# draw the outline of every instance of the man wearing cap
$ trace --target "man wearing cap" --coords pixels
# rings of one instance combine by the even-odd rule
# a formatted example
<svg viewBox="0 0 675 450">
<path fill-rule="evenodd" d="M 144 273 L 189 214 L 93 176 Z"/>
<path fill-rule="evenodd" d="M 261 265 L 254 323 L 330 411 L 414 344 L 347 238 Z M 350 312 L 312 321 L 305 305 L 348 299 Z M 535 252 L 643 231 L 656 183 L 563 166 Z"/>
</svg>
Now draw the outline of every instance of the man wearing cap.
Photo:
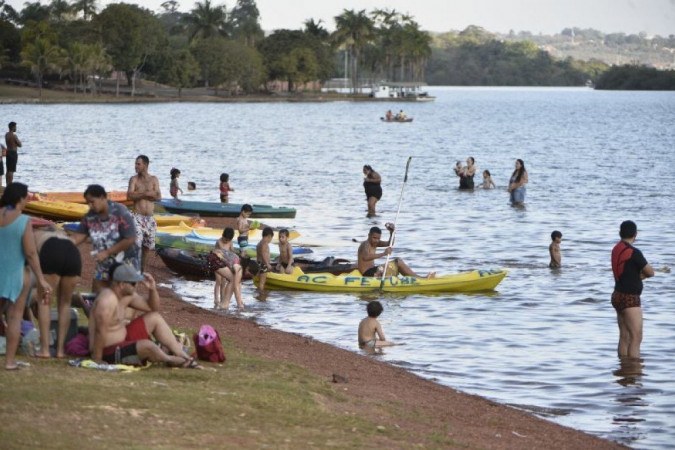
<svg viewBox="0 0 675 450">
<path fill-rule="evenodd" d="M 90 209 L 88 213 L 84 216 L 72 240 L 77 246 L 90 237 L 92 244 L 92 254 L 97 263 L 92 284 L 92 290 L 97 293 L 101 288 L 109 285 L 110 268 L 115 262 L 130 264 L 140 270 L 139 251 L 135 244 L 136 238 L 136 230 L 134 221 L 128 209 L 124 205 L 107 200 L 106 190 L 101 185 L 89 185 L 84 193 L 84 197 Z"/>
<path fill-rule="evenodd" d="M 112 364 L 144 365 L 145 361 L 162 362 L 174 367 L 201 368 L 184 350 L 181 344 L 177 342 L 172 331 L 159 312 L 159 296 L 154 278 L 149 274 L 141 275 L 133 266 L 126 264 L 115 264 L 111 269 L 111 286 L 102 290 L 97 297 L 90 313 L 89 322 L 90 350 L 94 361 Z M 144 313 L 130 321 L 124 319 L 127 307 Z M 136 293 L 136 285 L 140 281 L 148 290 L 149 294 L 147 299 Z M 170 350 L 171 354 L 165 353 L 160 347 L 150 340 L 153 336 L 161 344 Z"/>
</svg>

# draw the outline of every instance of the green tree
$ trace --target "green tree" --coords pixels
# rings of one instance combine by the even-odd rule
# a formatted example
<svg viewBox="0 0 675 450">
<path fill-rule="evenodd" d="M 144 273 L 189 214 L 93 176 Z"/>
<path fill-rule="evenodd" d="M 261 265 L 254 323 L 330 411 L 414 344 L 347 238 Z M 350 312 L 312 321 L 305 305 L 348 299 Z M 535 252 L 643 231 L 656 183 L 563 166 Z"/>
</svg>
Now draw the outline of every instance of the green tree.
<svg viewBox="0 0 675 450">
<path fill-rule="evenodd" d="M 84 20 L 86 21 L 95 15 L 98 8 L 97 5 L 97 0 L 76 0 L 72 6 L 76 12 L 81 12 Z"/>
<path fill-rule="evenodd" d="M 72 6 L 65 0 L 52 0 L 49 5 L 50 17 L 52 21 L 57 22 L 62 22 L 73 17 L 74 11 Z"/>
<path fill-rule="evenodd" d="M 228 30 L 229 25 L 227 19 L 227 14 L 225 5 L 212 6 L 211 0 L 205 0 L 202 2 L 197 2 L 194 7 L 184 19 L 187 25 L 189 38 L 190 42 L 197 38 L 207 39 L 213 37 L 219 36 L 226 37 L 229 35 Z"/>
<path fill-rule="evenodd" d="M 351 72 L 352 88 L 354 93 L 360 91 L 358 66 L 360 59 L 360 55 L 365 46 L 375 38 L 375 28 L 374 23 L 366 14 L 365 9 L 358 12 L 344 9 L 341 15 L 335 17 L 336 27 L 334 38 L 337 43 L 344 45 L 349 53 L 351 65 Z"/>
<path fill-rule="evenodd" d="M 186 48 L 180 48 L 170 50 L 159 74 L 158 81 L 177 88 L 179 98 L 182 97 L 182 90 L 195 85 L 200 72 L 200 68 L 198 63 L 190 51 Z"/>
<path fill-rule="evenodd" d="M 166 43 L 166 34 L 159 20 L 149 11 L 134 5 L 120 3 L 108 5 L 95 19 L 96 23 L 100 27 L 102 40 L 116 70 L 124 71 L 127 76 L 127 81 L 131 89 L 131 95 L 135 95 L 135 81 L 138 74 L 151 54 L 155 52 L 159 46 Z M 116 95 L 119 95 L 119 81 L 118 79 Z"/>
<path fill-rule="evenodd" d="M 48 21 L 50 17 L 50 9 L 48 5 L 43 5 L 38 1 L 32 3 L 28 2 L 24 3 L 24 8 L 20 11 L 18 19 L 18 23 L 25 26 L 30 22 L 36 22 Z"/>
<path fill-rule="evenodd" d="M 260 40 L 264 38 L 264 33 L 259 23 L 260 15 L 255 0 L 237 0 L 237 4 L 232 10 L 230 14 L 230 20 L 232 31 L 232 37 L 243 42 L 246 46 L 254 47 Z"/>
<path fill-rule="evenodd" d="M 191 51 L 201 70 L 201 76 L 204 83 L 204 87 L 214 87 L 217 96 L 219 85 L 223 83 L 227 76 L 227 64 L 224 57 L 227 50 L 227 42 L 223 37 L 217 36 L 196 40 L 191 47 Z"/>
<path fill-rule="evenodd" d="M 0 56 L 5 56 L 5 63 L 16 63 L 20 62 L 21 42 L 21 33 L 15 25 L 9 21 L 4 19 L 0 19 Z"/>
<path fill-rule="evenodd" d="M 5 0 L 0 0 L 0 20 L 4 21 L 8 21 L 14 23 L 14 24 L 18 23 L 19 19 L 19 15 L 15 9 L 11 5 L 7 4 Z"/>
<path fill-rule="evenodd" d="M 43 94 L 43 79 L 45 74 L 51 71 L 58 72 L 63 62 L 63 49 L 55 44 L 56 39 L 55 35 L 46 22 L 41 22 L 24 28 L 22 39 L 24 44 L 21 54 L 23 64 L 29 67 L 36 78 L 40 100 L 42 100 Z"/>
</svg>

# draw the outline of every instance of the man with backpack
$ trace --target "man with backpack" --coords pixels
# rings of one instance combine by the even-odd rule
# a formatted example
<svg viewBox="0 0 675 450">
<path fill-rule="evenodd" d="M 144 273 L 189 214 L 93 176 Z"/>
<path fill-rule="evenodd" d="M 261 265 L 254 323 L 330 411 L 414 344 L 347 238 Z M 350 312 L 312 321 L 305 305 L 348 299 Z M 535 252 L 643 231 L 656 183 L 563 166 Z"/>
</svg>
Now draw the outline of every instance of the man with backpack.
<svg viewBox="0 0 675 450">
<path fill-rule="evenodd" d="M 110 270 L 111 286 L 100 291 L 90 312 L 89 323 L 90 349 L 93 361 L 113 364 L 144 365 L 146 361 L 163 362 L 172 367 L 195 368 L 203 368 L 184 351 L 183 347 L 176 339 L 171 329 L 159 312 L 159 296 L 154 278 L 149 274 L 142 275 L 130 264 L 114 264 Z M 144 313 L 130 321 L 123 317 L 128 308 Z M 136 292 L 136 286 L 140 281 L 150 292 L 146 299 Z M 159 344 L 169 349 L 168 354 L 150 339 L 155 338 Z"/>
</svg>

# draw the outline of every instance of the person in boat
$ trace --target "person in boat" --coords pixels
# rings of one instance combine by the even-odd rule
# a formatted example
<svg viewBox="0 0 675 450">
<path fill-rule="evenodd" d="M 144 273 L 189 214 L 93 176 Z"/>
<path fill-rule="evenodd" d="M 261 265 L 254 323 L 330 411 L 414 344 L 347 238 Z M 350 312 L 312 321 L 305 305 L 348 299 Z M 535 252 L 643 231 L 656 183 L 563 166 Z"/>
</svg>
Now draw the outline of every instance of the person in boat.
<svg viewBox="0 0 675 450">
<path fill-rule="evenodd" d="M 363 184 L 367 200 L 368 210 L 367 216 L 371 217 L 376 215 L 376 204 L 382 198 L 381 178 L 380 174 L 375 171 L 370 165 L 363 165 L 363 173 L 365 177 Z"/>
<path fill-rule="evenodd" d="M 385 226 L 389 233 L 389 238 L 386 242 L 381 240 L 382 230 L 378 227 L 372 227 L 369 232 L 367 239 L 360 244 L 357 256 L 358 260 L 357 264 L 359 270 L 364 277 L 381 277 L 385 270 L 384 265 L 379 266 L 375 264 L 375 260 L 391 254 L 393 250 L 390 246 L 394 229 L 394 225 L 388 222 Z M 400 258 L 394 258 L 390 260 L 388 269 L 386 274 L 394 276 L 400 274 L 420 278 L 434 278 L 436 272 L 431 272 L 426 276 L 419 275 L 415 272 Z M 377 248 L 386 247 L 384 251 L 378 253 Z"/>
<path fill-rule="evenodd" d="M 386 340 L 381 324 L 377 319 L 383 311 L 383 307 L 379 301 L 370 301 L 367 306 L 367 317 L 360 321 L 358 329 L 358 343 L 360 348 L 370 350 L 374 350 L 381 347 L 394 345 L 394 343 Z"/>
<path fill-rule="evenodd" d="M 399 121 L 405 121 L 407 118 L 407 116 L 402 109 L 399 111 L 400 112 L 396 114 L 395 119 Z"/>
<path fill-rule="evenodd" d="M 524 202 L 526 191 L 525 184 L 528 184 L 528 174 L 522 159 L 517 159 L 515 163 L 515 168 L 509 182 L 508 192 L 510 193 L 510 201 L 512 205 L 522 205 Z"/>
<path fill-rule="evenodd" d="M 256 261 L 259 266 L 258 276 L 259 278 L 259 289 L 262 293 L 265 287 L 267 272 L 273 271 L 273 267 L 271 263 L 269 245 L 273 238 L 274 232 L 271 227 L 265 227 L 262 232 L 262 239 L 256 246 Z"/>
<path fill-rule="evenodd" d="M 455 170 L 456 175 L 460 178 L 459 183 L 459 189 L 471 190 L 474 189 L 474 177 L 476 170 L 475 161 L 473 157 L 468 157 L 466 161 L 467 165 L 462 167 L 459 163 L 456 165 Z"/>
<path fill-rule="evenodd" d="M 394 117 L 394 116 L 391 110 L 389 110 L 386 112 L 385 119 L 388 121 L 392 121 Z"/>
</svg>

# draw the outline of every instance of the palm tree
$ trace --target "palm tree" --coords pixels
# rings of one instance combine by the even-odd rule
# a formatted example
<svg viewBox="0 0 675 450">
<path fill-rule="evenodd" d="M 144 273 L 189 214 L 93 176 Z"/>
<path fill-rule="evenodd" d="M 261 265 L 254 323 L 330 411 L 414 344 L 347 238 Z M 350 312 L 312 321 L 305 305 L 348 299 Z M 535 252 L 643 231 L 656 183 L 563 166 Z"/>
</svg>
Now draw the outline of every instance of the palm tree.
<svg viewBox="0 0 675 450">
<path fill-rule="evenodd" d="M 52 0 L 49 5 L 50 13 L 51 17 L 57 22 L 61 22 L 73 12 L 74 8 L 65 0 Z"/>
<path fill-rule="evenodd" d="M 352 89 L 355 94 L 359 88 L 358 83 L 359 77 L 358 66 L 360 55 L 364 47 L 375 38 L 375 28 L 374 23 L 366 14 L 365 9 L 358 12 L 344 9 L 341 15 L 335 17 L 336 29 L 334 36 L 336 43 L 345 45 L 350 55 L 351 63 L 351 73 Z"/>
<path fill-rule="evenodd" d="M 44 75 L 47 71 L 56 70 L 61 66 L 63 51 L 59 46 L 54 44 L 46 37 L 36 37 L 33 41 L 26 43 L 21 53 L 23 64 L 29 66 L 36 77 L 39 90 L 39 97 L 42 101 L 42 88 Z"/>
<path fill-rule="evenodd" d="M 228 28 L 226 8 L 225 5 L 213 6 L 210 0 L 205 0 L 202 2 L 197 2 L 192 10 L 185 18 L 189 31 L 189 40 L 192 41 L 198 36 L 205 39 L 219 35 L 225 37 L 228 35 Z"/>
<path fill-rule="evenodd" d="M 81 11 L 83 15 L 83 19 L 86 21 L 96 13 L 97 8 L 96 4 L 97 0 L 78 0 L 72 5 L 73 9 L 77 12 Z"/>
<path fill-rule="evenodd" d="M 317 21 L 313 19 L 308 19 L 303 22 L 304 26 L 304 32 L 308 34 L 318 38 L 322 41 L 324 41 L 329 37 L 329 33 L 326 28 L 321 25 L 323 21 L 321 19 Z"/>
</svg>

